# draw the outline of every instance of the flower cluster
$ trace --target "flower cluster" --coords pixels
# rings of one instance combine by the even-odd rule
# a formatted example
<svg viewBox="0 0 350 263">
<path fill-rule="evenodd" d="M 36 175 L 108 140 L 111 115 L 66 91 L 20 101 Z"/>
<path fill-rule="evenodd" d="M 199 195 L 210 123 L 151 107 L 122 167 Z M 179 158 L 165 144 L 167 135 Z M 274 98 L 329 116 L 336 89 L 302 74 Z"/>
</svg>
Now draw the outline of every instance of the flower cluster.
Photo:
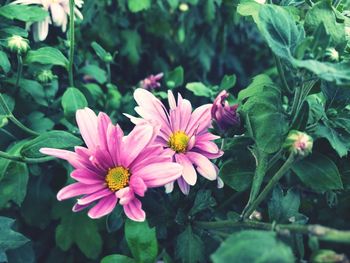
<svg viewBox="0 0 350 263">
<path fill-rule="evenodd" d="M 123 206 L 125 214 L 131 219 L 137 221 L 145 221 L 145 216 L 140 199 L 149 188 L 165 186 L 168 192 L 172 191 L 176 180 L 183 194 L 188 194 L 191 186 L 195 185 L 197 180 L 197 173 L 209 180 L 218 180 L 218 168 L 210 160 L 220 157 L 223 153 L 212 140 L 220 138 L 208 132 L 211 125 L 211 104 L 206 104 L 192 111 L 191 103 L 178 94 L 177 102 L 172 92 L 168 91 L 169 105 L 169 110 L 149 91 L 139 88 L 134 92 L 134 97 L 138 105 L 135 110 L 142 118 L 134 117 L 126 114 L 135 125 L 134 129 L 126 136 L 118 125 L 114 125 L 111 120 L 106 114 L 101 112 L 97 115 L 89 108 L 81 109 L 76 112 L 76 120 L 86 147 L 79 146 L 75 147 L 74 152 L 66 150 L 49 148 L 41 148 L 41 153 L 63 159 L 69 162 L 74 168 L 71 176 L 76 182 L 61 189 L 57 195 L 58 200 L 77 198 L 73 211 L 80 211 L 88 207 L 88 215 L 92 218 L 99 218 L 110 213 L 118 203 Z"/>
</svg>

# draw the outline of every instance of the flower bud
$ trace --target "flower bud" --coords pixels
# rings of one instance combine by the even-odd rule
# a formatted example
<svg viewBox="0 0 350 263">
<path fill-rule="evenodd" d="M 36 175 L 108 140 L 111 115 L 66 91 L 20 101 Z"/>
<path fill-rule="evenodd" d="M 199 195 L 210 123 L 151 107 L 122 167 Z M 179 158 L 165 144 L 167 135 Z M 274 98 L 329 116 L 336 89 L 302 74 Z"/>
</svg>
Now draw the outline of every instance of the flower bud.
<svg viewBox="0 0 350 263">
<path fill-rule="evenodd" d="M 312 257 L 312 262 L 315 263 L 342 263 L 349 262 L 345 254 L 337 254 L 335 251 L 323 249 L 318 251 Z"/>
<path fill-rule="evenodd" d="M 340 57 L 339 58 L 339 54 L 338 51 L 334 48 L 327 48 L 325 52 L 325 56 L 331 61 L 336 62 L 338 62 Z"/>
<path fill-rule="evenodd" d="M 212 118 L 215 122 L 215 123 L 218 127 L 223 133 L 230 131 L 228 130 L 236 129 L 240 127 L 240 118 L 237 112 L 238 104 L 230 106 L 227 100 L 229 93 L 225 90 L 223 90 L 216 98 L 212 106 L 211 111 Z"/>
<path fill-rule="evenodd" d="M 29 42 L 28 40 L 17 35 L 14 35 L 14 36 L 7 38 L 7 46 L 12 52 L 19 53 L 26 53 L 29 48 Z"/>
<path fill-rule="evenodd" d="M 185 3 L 181 3 L 179 6 L 179 10 L 183 12 L 187 12 L 189 9 L 189 8 L 188 4 Z"/>
<path fill-rule="evenodd" d="M 141 89 L 142 88 L 147 90 L 151 90 L 153 89 L 161 86 L 160 82 L 159 82 L 163 77 L 164 74 L 162 73 L 160 73 L 156 75 L 151 75 L 146 78 L 140 82 Z"/>
<path fill-rule="evenodd" d="M 312 152 L 313 142 L 313 138 L 306 134 L 306 133 L 295 130 L 291 130 L 293 131 L 290 131 L 284 144 L 284 148 L 288 149 L 290 152 L 300 156 L 306 156 Z"/>
<path fill-rule="evenodd" d="M 42 70 L 37 76 L 38 81 L 42 83 L 47 83 L 51 81 L 56 77 L 52 72 L 51 70 Z"/>
</svg>

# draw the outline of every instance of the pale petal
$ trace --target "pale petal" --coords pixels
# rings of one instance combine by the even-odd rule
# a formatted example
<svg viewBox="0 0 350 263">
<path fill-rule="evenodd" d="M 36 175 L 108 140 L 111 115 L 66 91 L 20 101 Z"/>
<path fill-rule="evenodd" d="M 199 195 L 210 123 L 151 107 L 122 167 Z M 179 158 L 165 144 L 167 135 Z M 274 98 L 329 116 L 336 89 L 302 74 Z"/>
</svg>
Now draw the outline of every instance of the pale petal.
<svg viewBox="0 0 350 263">
<path fill-rule="evenodd" d="M 76 112 L 76 119 L 79 129 L 84 140 L 88 148 L 93 149 L 95 149 L 97 145 L 98 139 L 98 131 L 97 127 L 98 123 L 96 114 L 90 109 L 88 108 L 83 108 L 85 109 L 81 109 Z"/>
<path fill-rule="evenodd" d="M 137 199 L 136 198 L 130 202 L 126 205 L 123 206 L 126 216 L 132 220 L 140 222 L 142 222 L 144 221 L 146 216 L 144 211 L 143 211 L 141 202 Z"/>
<path fill-rule="evenodd" d="M 57 199 L 60 201 L 74 197 L 87 194 L 90 194 L 105 188 L 104 184 L 100 184 L 88 185 L 77 182 L 67 186 L 63 188 L 59 191 L 57 195 Z"/>
<path fill-rule="evenodd" d="M 41 148 L 39 151 L 43 154 L 49 155 L 58 158 L 63 159 L 69 162 L 72 166 L 76 168 L 80 168 L 83 167 L 82 163 L 81 163 L 79 155 L 74 152 L 66 150 L 50 148 Z"/>
<path fill-rule="evenodd" d="M 193 112 L 187 128 L 186 133 L 191 136 L 192 136 L 195 131 L 199 134 L 200 134 L 204 131 L 205 131 L 210 127 L 211 123 L 211 110 L 212 104 L 207 104 L 199 107 L 194 110 Z"/>
<path fill-rule="evenodd" d="M 44 41 L 47 37 L 48 36 L 50 19 L 48 16 L 44 21 L 37 22 L 33 24 L 33 35 L 34 39 L 36 42 L 40 41 Z"/>
<path fill-rule="evenodd" d="M 163 186 L 168 183 L 174 181 L 181 176 L 183 168 L 182 166 L 176 163 L 153 163 L 138 170 L 136 174 L 134 175 L 140 176 L 148 187 L 156 187 Z"/>
<path fill-rule="evenodd" d="M 201 175 L 209 180 L 216 180 L 217 178 L 217 174 L 218 174 L 212 162 L 210 162 L 210 160 L 203 155 L 195 152 L 187 152 L 186 155 L 190 160 L 193 163 L 197 166 L 196 168 L 197 170 Z"/>
<path fill-rule="evenodd" d="M 173 191 L 174 187 L 174 182 L 172 182 L 165 185 L 165 192 L 167 193 L 171 193 Z"/>
<path fill-rule="evenodd" d="M 135 193 L 140 196 L 143 197 L 147 188 L 146 184 L 144 182 L 140 177 L 133 175 L 130 179 L 130 186 Z"/>
<path fill-rule="evenodd" d="M 80 205 L 77 203 L 73 206 L 72 211 L 74 212 L 78 212 L 90 206 L 91 204 L 84 205 Z"/>
<path fill-rule="evenodd" d="M 171 90 L 168 90 L 168 96 L 169 108 L 171 109 L 175 109 L 176 107 L 176 101 L 174 96 Z"/>
<path fill-rule="evenodd" d="M 176 162 L 183 166 L 183 170 L 182 175 L 183 179 L 190 185 L 195 185 L 195 184 L 197 180 L 197 174 L 192 164 L 184 154 L 176 154 L 175 156 Z"/>
<path fill-rule="evenodd" d="M 190 190 L 190 188 L 189 184 L 187 184 L 185 180 L 182 177 L 177 180 L 177 181 L 180 189 L 183 194 L 188 195 Z"/>
<path fill-rule="evenodd" d="M 216 154 L 220 152 L 220 150 L 217 145 L 213 142 L 209 141 L 205 141 L 197 139 L 195 144 L 194 147 L 202 151 L 214 154 Z"/>
<path fill-rule="evenodd" d="M 65 19 L 67 19 L 67 15 L 62 6 L 58 3 L 51 3 L 50 8 L 52 20 L 54 25 L 57 26 L 62 26 Z"/>
<path fill-rule="evenodd" d="M 116 196 L 113 194 L 103 198 L 93 207 L 89 210 L 88 215 L 89 217 L 94 219 L 103 217 L 104 216 L 112 212 L 116 205 L 118 200 Z"/>
<path fill-rule="evenodd" d="M 114 194 L 121 200 L 119 201 L 121 205 L 124 205 L 128 203 L 133 199 L 135 198 L 133 190 L 129 187 L 125 187 L 125 188 L 119 190 Z"/>
</svg>

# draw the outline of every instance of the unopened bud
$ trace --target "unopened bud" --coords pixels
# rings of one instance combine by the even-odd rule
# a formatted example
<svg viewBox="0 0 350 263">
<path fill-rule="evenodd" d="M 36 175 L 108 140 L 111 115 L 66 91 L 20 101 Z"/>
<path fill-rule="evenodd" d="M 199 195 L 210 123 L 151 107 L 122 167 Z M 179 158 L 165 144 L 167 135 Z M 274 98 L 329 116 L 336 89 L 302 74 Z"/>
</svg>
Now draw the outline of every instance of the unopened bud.
<svg viewBox="0 0 350 263">
<path fill-rule="evenodd" d="M 189 9 L 189 8 L 188 4 L 185 3 L 181 3 L 179 6 L 179 10 L 183 12 L 187 12 Z"/>
<path fill-rule="evenodd" d="M 334 48 L 327 48 L 325 52 L 326 59 L 327 57 L 329 60 L 334 62 L 338 62 L 340 57 L 339 56 L 339 52 Z"/>
<path fill-rule="evenodd" d="M 338 254 L 335 252 L 331 250 L 322 249 L 324 250 L 319 250 L 314 256 L 313 254 L 312 261 L 314 263 L 347 263 L 349 262 L 345 254 Z"/>
<path fill-rule="evenodd" d="M 14 36 L 7 38 L 7 46 L 12 52 L 19 53 L 26 53 L 29 48 L 29 41 L 21 36 L 15 35 Z"/>
<path fill-rule="evenodd" d="M 284 148 L 288 149 L 290 152 L 300 156 L 306 156 L 312 152 L 313 143 L 313 139 L 308 134 L 295 130 L 291 130 L 293 131 L 290 131 L 284 144 Z"/>
<path fill-rule="evenodd" d="M 52 72 L 51 70 L 42 70 L 37 76 L 38 81 L 42 83 L 47 83 L 51 81 L 56 77 Z"/>
</svg>

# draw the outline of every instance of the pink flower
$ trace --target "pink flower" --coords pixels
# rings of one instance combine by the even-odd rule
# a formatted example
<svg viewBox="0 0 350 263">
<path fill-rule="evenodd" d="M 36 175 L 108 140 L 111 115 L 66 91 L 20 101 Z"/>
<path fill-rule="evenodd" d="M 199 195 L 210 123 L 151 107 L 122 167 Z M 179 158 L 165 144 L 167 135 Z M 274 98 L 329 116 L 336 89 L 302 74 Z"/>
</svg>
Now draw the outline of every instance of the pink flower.
<svg viewBox="0 0 350 263">
<path fill-rule="evenodd" d="M 240 120 L 239 116 L 237 112 L 238 105 L 237 104 L 232 106 L 230 106 L 227 100 L 227 99 L 229 95 L 226 90 L 223 90 L 216 98 L 214 101 L 211 111 L 212 117 L 222 132 L 226 132 L 232 129 L 237 128 L 240 126 Z"/>
<path fill-rule="evenodd" d="M 134 124 L 151 124 L 155 126 L 160 125 L 160 131 L 155 141 L 162 145 L 166 153 L 172 156 L 173 162 L 179 163 L 184 167 L 181 178 L 177 179 L 178 184 L 181 190 L 184 194 L 188 194 L 190 185 L 195 185 L 197 180 L 197 172 L 204 177 L 210 180 L 217 180 L 218 168 L 208 159 L 214 159 L 220 157 L 223 153 L 212 140 L 220 138 L 208 132 L 211 122 L 211 113 L 210 115 L 211 104 L 204 105 L 192 111 L 191 103 L 187 100 L 183 99 L 179 93 L 177 103 L 172 92 L 168 90 L 168 97 L 170 109 L 168 112 L 164 105 L 151 93 L 143 89 L 135 89 L 134 97 L 138 105 L 135 110 L 143 119 L 134 117 L 126 114 Z M 173 187 L 173 183 L 166 186 L 167 192 L 171 192 Z"/>
<path fill-rule="evenodd" d="M 57 195 L 59 201 L 75 197 L 79 197 L 73 208 L 74 213 L 90 206 L 88 214 L 90 218 L 99 218 L 110 213 L 118 203 L 123 206 L 125 214 L 131 219 L 137 221 L 144 221 L 145 215 L 141 203 L 137 196 L 143 197 L 148 188 L 163 186 L 179 178 L 182 172 L 182 167 L 171 162 L 171 156 L 163 151 L 162 147 L 153 144 L 156 137 L 157 127 L 147 126 L 136 126 L 126 137 L 118 125 L 113 125 L 110 119 L 105 113 L 101 113 L 97 116 L 91 109 L 86 108 L 77 111 L 76 118 L 81 134 L 88 148 L 77 146 L 74 152 L 59 149 L 43 148 L 39 152 L 66 160 L 76 169 L 71 173 L 71 177 L 78 181 L 61 189 Z"/>
<path fill-rule="evenodd" d="M 151 75 L 146 78 L 140 82 L 140 84 L 142 88 L 147 90 L 151 90 L 155 88 L 160 87 L 161 85 L 159 82 L 159 80 L 161 80 L 164 74 L 162 73 L 160 73 L 156 75 Z"/>
</svg>

